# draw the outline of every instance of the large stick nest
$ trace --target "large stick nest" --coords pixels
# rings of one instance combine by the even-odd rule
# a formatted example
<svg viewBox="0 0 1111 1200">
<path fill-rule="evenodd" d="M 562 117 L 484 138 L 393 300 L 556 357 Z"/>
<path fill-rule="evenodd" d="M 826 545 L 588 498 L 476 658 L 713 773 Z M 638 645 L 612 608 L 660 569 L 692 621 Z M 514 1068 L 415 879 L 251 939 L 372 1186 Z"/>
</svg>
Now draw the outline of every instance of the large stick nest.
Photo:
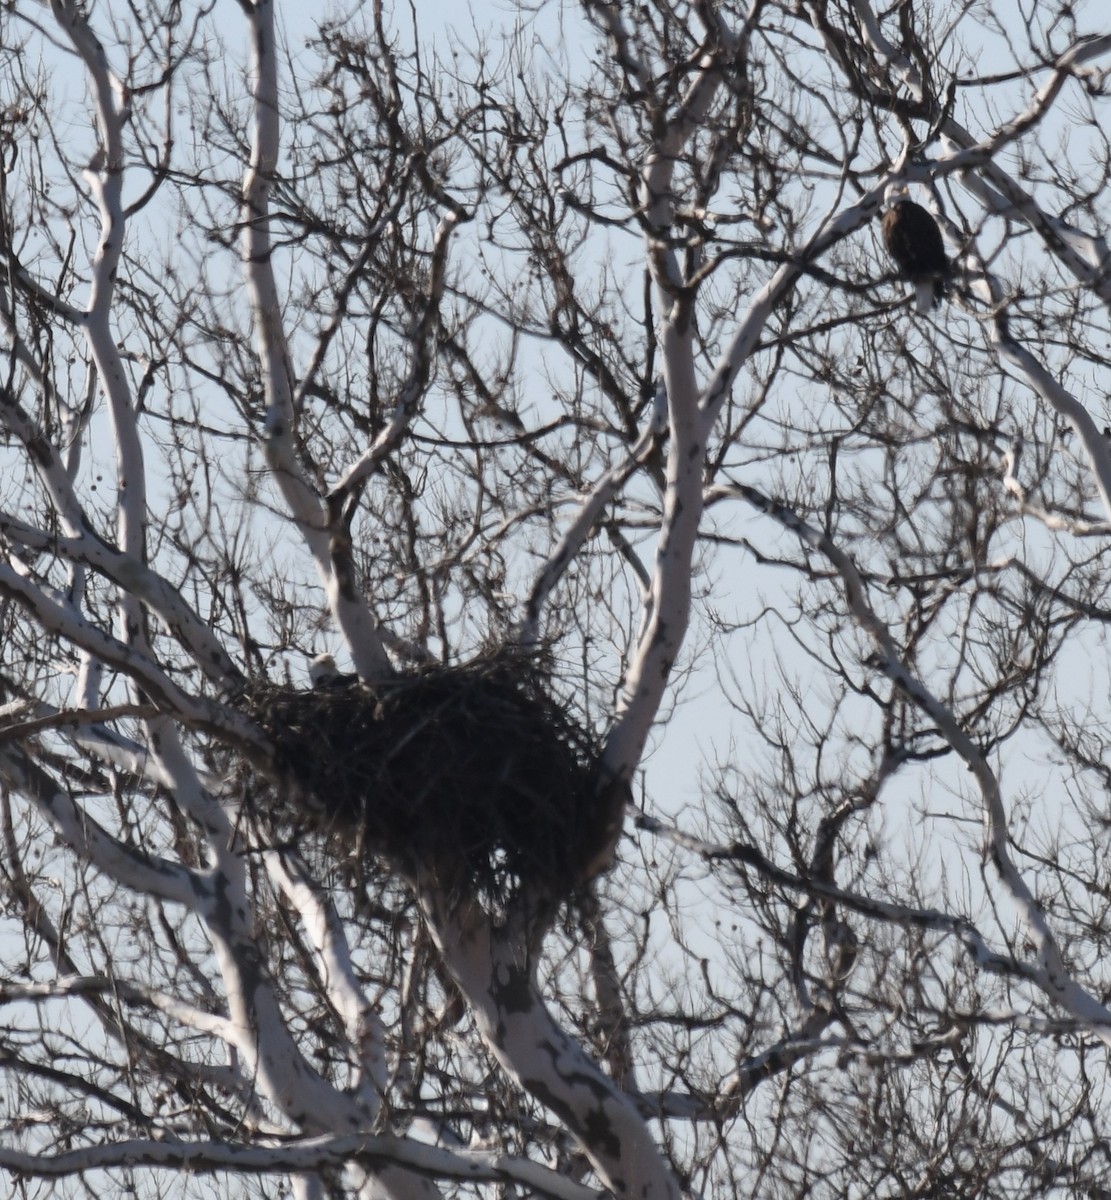
<svg viewBox="0 0 1111 1200">
<path fill-rule="evenodd" d="M 374 853 L 406 877 L 429 876 L 448 891 L 502 904 L 522 886 L 553 900 L 565 898 L 606 865 L 623 817 L 625 789 L 609 785 L 599 772 L 595 742 L 552 697 L 527 659 L 503 656 L 458 667 L 428 669 L 369 687 L 352 680 L 304 692 L 257 682 L 244 693 L 243 706 L 275 741 L 278 772 L 293 785 L 280 796 L 274 817 L 336 836 L 335 846 Z"/>
</svg>

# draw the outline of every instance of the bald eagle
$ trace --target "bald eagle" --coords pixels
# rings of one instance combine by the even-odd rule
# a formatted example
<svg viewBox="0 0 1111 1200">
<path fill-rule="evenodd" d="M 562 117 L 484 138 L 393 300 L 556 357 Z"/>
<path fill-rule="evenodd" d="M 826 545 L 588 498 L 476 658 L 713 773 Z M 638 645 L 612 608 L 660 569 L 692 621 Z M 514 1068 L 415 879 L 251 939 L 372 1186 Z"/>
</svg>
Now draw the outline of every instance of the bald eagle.
<svg viewBox="0 0 1111 1200">
<path fill-rule="evenodd" d="M 314 689 L 329 689 L 349 686 L 357 682 L 357 675 L 340 672 L 332 655 L 324 653 L 315 657 L 309 667 L 310 680 Z"/>
<path fill-rule="evenodd" d="M 882 220 L 882 233 L 887 250 L 896 263 L 902 276 L 915 284 L 917 313 L 924 315 L 942 299 L 951 270 L 938 224 L 928 210 L 909 199 L 908 189 L 904 183 L 893 183 L 886 189 L 885 202 L 887 209 Z"/>
</svg>

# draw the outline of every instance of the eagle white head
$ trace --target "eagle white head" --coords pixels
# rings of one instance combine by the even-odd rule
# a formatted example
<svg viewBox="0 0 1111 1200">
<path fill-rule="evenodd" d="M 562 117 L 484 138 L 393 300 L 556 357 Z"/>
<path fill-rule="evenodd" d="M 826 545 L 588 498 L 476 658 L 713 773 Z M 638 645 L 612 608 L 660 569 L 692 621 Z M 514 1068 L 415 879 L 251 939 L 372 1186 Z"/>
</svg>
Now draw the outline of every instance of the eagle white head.
<svg viewBox="0 0 1111 1200">
<path fill-rule="evenodd" d="M 320 688 L 339 681 L 341 676 L 334 658 L 331 654 L 323 653 L 315 657 L 309 667 L 309 677 L 314 688 Z"/>
<path fill-rule="evenodd" d="M 884 195 L 884 208 L 890 208 L 902 201 L 909 200 L 910 194 L 906 182 L 902 180 L 892 180 L 886 187 Z"/>
<path fill-rule="evenodd" d="M 925 315 L 940 302 L 945 292 L 945 284 L 952 272 L 945 250 L 942 233 L 936 219 L 929 210 L 911 200 L 905 180 L 895 179 L 886 186 L 884 200 L 886 210 L 881 220 L 881 230 L 886 249 L 898 267 L 901 276 L 915 285 L 916 309 L 919 315 Z"/>
</svg>

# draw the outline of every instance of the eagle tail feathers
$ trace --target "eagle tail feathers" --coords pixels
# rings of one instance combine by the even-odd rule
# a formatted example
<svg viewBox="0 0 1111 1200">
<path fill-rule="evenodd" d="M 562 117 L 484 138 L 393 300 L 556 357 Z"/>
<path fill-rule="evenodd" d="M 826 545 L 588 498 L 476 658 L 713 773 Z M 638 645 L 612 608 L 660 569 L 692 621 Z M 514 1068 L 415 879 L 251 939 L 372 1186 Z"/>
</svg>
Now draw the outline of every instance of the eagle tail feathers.
<svg viewBox="0 0 1111 1200">
<path fill-rule="evenodd" d="M 932 278 L 917 280 L 915 285 L 916 295 L 916 307 L 918 315 L 927 315 L 938 301 L 940 297 L 938 293 L 939 281 Z"/>
</svg>

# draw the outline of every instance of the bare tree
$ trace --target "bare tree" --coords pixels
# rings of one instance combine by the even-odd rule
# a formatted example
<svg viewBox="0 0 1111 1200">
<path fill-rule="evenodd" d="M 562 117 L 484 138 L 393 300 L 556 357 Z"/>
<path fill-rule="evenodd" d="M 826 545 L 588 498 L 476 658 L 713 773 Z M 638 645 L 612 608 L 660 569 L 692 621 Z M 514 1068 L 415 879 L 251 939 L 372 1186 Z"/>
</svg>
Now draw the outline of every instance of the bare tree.
<svg viewBox="0 0 1111 1200">
<path fill-rule="evenodd" d="M 1110 35 L 1082 24 L 1079 5 L 872 5 L 866 0 L 522 6 L 504 29 L 477 18 L 450 39 L 406 7 L 283 27 L 272 5 L 12 3 L 0 10 L 0 315 L 4 352 L 0 399 L 0 813 L 3 817 L 0 1009 L 0 1161 L 19 1194 L 189 1194 L 552 1197 L 1109 1195 L 1110 706 L 1103 630 L 1111 614 L 1111 450 L 1107 422 Z M 921 313 L 877 233 L 886 192 L 903 183 L 939 224 L 951 266 L 941 307 Z"/>
</svg>

